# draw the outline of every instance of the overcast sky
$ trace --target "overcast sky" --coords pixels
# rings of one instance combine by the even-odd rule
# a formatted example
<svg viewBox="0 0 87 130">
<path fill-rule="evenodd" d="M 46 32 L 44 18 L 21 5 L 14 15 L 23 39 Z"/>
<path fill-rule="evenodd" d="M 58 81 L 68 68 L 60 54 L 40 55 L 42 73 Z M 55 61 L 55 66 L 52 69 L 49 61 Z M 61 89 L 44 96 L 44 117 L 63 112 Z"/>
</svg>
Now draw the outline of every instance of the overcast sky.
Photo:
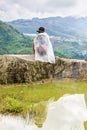
<svg viewBox="0 0 87 130">
<path fill-rule="evenodd" d="M 45 18 L 43 17 L 57 16 L 61 16 L 63 17 L 68 16 L 83 17 L 87 16 L 87 0 L 0 0 L 0 20 L 7 21 L 9 21 L 17 19 L 30 19 L 34 17 Z"/>
</svg>

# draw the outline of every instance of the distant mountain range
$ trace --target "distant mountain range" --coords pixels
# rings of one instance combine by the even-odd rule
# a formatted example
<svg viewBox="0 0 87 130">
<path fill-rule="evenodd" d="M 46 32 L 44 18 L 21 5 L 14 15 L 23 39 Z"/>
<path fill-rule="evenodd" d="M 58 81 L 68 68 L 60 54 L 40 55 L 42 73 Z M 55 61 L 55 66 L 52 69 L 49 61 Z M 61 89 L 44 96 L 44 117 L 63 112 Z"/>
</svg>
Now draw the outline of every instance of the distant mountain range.
<svg viewBox="0 0 87 130">
<path fill-rule="evenodd" d="M 87 52 L 87 39 L 86 32 L 87 28 L 85 27 L 84 27 L 87 23 L 86 22 L 86 18 L 78 19 L 73 18 L 69 17 L 65 18 L 56 17 L 54 18 L 46 18 L 44 22 L 44 19 L 41 19 L 36 18 L 31 20 L 20 20 L 12 21 L 11 23 L 7 23 L 0 21 L 0 54 L 31 54 L 32 52 L 32 40 L 34 39 L 34 35 L 32 38 L 32 35 L 28 36 L 25 36 L 21 33 L 28 33 L 30 34 L 35 33 L 39 26 L 44 26 L 49 35 L 51 35 L 51 37 L 50 38 L 53 44 L 53 47 L 55 55 L 61 57 L 76 59 L 84 59 L 85 55 Z M 80 25 L 81 20 L 85 22 L 84 26 L 83 25 L 81 22 L 81 27 Z M 80 22 L 77 23 L 78 27 L 75 28 L 76 24 L 76 21 L 80 21 Z M 60 19 L 60 22 L 61 24 L 58 24 L 59 22 L 55 19 Z M 36 22 L 35 24 L 35 21 L 39 21 L 40 20 L 40 22 Z M 54 19 L 54 26 L 53 23 L 53 19 Z M 64 26 L 64 23 L 68 23 L 66 24 Z M 72 30 L 75 30 L 73 32 L 72 34 Z M 71 23 L 72 26 L 70 26 L 70 23 Z M 71 22 L 70 21 L 70 19 L 72 19 Z M 13 26 L 13 24 L 14 23 L 15 26 Z M 8 24 L 11 24 L 12 24 L 12 26 L 10 25 Z M 20 26 L 20 30 L 18 29 Z M 64 28 L 65 26 L 65 30 L 64 32 Z M 50 22 L 45 22 L 47 21 L 49 21 Z M 82 29 L 82 25 L 83 27 L 85 28 L 83 28 Z M 71 28 L 72 28 L 74 29 L 71 30 Z M 59 25 L 57 27 L 57 24 Z M 63 21 L 65 20 L 66 22 Z M 46 24 L 49 23 L 48 25 Z M 74 23 L 75 21 L 75 25 Z M 24 28 L 24 32 L 23 30 Z M 41 24 L 42 23 L 44 24 Z M 75 31 L 76 30 L 78 31 Z M 78 32 L 80 33 L 77 33 Z"/>
<path fill-rule="evenodd" d="M 86 40 L 87 38 L 87 18 L 82 18 L 66 17 L 65 18 L 59 17 L 51 17 L 47 18 L 34 18 L 30 20 L 20 19 L 13 21 L 7 23 L 11 25 L 15 28 L 20 32 L 23 33 L 27 33 L 31 34 L 33 33 L 35 34 L 37 29 L 41 26 L 44 26 L 45 27 L 48 34 L 51 35 L 57 36 L 61 38 L 74 39 Z"/>
<path fill-rule="evenodd" d="M 0 54 L 17 54 L 21 53 L 19 54 L 31 53 L 31 47 L 30 49 L 32 41 L 29 37 L 26 37 L 15 29 L 10 25 L 7 24 L 1 21 L 0 22 Z"/>
</svg>

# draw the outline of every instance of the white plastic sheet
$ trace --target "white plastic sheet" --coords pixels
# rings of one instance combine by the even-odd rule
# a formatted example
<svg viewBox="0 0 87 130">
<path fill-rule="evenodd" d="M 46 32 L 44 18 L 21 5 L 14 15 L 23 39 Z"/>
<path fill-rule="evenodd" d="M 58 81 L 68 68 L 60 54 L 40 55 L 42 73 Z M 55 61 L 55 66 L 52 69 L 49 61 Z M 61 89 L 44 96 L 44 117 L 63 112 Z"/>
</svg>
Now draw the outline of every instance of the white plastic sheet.
<svg viewBox="0 0 87 130">
<path fill-rule="evenodd" d="M 50 41 L 49 36 L 48 37 L 47 33 L 43 32 L 45 33 L 38 33 L 38 34 L 34 40 L 34 44 L 35 54 L 35 60 L 38 61 L 47 62 L 51 63 L 55 63 L 55 58 L 53 50 L 52 45 Z"/>
<path fill-rule="evenodd" d="M 20 117 L 18 117 L 4 116 L 0 115 L 0 130 L 85 130 L 84 127 L 84 121 L 87 121 L 87 110 L 84 98 L 84 95 L 82 94 L 75 94 L 73 95 L 66 95 L 62 97 L 57 101 L 55 102 L 50 102 L 50 104 L 48 106 L 48 110 L 47 117 L 44 123 L 42 128 L 38 128 L 35 124 L 33 124 L 29 118 L 28 116 L 27 119 L 28 120 L 24 120 Z M 26 123 L 29 122 L 29 124 Z"/>
<path fill-rule="evenodd" d="M 40 130 L 84 130 L 84 121 L 87 121 L 87 110 L 84 98 L 84 95 L 82 94 L 75 94 L 73 95 L 66 95 L 62 97 L 57 101 L 50 104 L 48 111 L 47 118 L 44 124 L 43 129 Z"/>
</svg>

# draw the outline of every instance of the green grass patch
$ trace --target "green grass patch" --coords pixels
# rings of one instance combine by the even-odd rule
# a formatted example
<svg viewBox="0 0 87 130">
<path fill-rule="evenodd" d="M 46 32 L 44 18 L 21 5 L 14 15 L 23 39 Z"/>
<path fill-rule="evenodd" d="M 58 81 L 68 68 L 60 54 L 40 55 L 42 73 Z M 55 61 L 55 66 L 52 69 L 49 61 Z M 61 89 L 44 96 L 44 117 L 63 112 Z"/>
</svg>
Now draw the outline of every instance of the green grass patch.
<svg viewBox="0 0 87 130">
<path fill-rule="evenodd" d="M 69 82 L 54 81 L 49 83 L 38 84 L 36 83 L 35 85 L 29 84 L 24 84 L 16 85 L 18 84 L 10 85 L 0 85 L 0 112 L 3 113 L 20 114 L 24 114 L 28 112 L 28 110 L 31 114 L 32 112 L 36 114 L 38 113 L 40 115 L 45 111 L 47 103 L 48 100 L 52 98 L 53 100 L 57 100 L 62 96 L 65 94 L 78 94 L 80 93 L 85 94 L 85 98 L 87 99 L 87 82 L 73 82 L 75 81 Z"/>
</svg>

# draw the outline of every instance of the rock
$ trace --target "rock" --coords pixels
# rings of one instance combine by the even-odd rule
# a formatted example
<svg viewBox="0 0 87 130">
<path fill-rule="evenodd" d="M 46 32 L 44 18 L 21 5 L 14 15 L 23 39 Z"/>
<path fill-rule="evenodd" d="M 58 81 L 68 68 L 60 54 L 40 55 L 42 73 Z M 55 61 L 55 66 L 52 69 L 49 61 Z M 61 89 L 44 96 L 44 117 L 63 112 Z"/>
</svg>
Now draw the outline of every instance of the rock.
<svg viewBox="0 0 87 130">
<path fill-rule="evenodd" d="M 33 55 L 0 55 L 0 83 L 28 83 L 34 81 L 36 81 L 49 78 L 56 78 L 60 79 L 65 78 L 70 78 L 84 80 L 84 79 L 87 80 L 87 62 L 84 60 L 79 60 L 67 59 L 56 57 L 56 63 L 54 64 L 47 63 L 35 61 Z"/>
</svg>

